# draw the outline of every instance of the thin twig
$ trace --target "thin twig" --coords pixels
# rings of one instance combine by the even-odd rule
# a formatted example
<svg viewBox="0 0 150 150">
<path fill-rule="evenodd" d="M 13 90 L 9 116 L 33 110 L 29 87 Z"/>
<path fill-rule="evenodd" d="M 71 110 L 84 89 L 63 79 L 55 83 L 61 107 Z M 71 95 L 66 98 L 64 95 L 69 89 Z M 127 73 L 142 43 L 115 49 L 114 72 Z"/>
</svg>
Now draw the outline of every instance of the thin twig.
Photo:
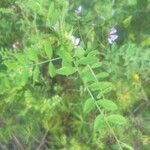
<svg viewBox="0 0 150 150">
<path fill-rule="evenodd" d="M 46 131 L 41 141 L 41 142 L 37 148 L 37 150 L 40 150 L 43 145 L 44 145 L 46 137 L 47 137 L 48 133 L 48 131 Z"/>
<path fill-rule="evenodd" d="M 145 102 L 142 103 L 135 108 L 133 112 L 134 114 L 137 113 L 138 110 L 145 105 Z"/>
<path fill-rule="evenodd" d="M 26 67 L 39 65 L 44 64 L 48 62 L 51 62 L 56 60 L 60 60 L 62 58 L 59 57 L 57 58 L 56 58 L 44 61 L 37 63 L 29 65 L 26 66 Z"/>
<path fill-rule="evenodd" d="M 24 149 L 22 145 L 15 135 L 13 135 L 13 137 L 17 145 L 19 146 L 20 150 L 24 150 Z"/>
<path fill-rule="evenodd" d="M 149 99 L 145 91 L 144 90 L 144 89 L 141 82 L 140 81 L 141 91 L 144 97 L 144 100 L 147 102 L 149 102 Z"/>
</svg>

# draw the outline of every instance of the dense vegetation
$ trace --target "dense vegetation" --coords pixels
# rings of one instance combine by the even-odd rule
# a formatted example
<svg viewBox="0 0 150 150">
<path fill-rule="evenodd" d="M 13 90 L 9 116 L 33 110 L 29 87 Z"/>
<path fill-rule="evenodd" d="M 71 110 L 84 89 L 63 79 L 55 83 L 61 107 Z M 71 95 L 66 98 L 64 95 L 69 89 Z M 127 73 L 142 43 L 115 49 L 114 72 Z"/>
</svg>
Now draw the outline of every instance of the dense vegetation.
<svg viewBox="0 0 150 150">
<path fill-rule="evenodd" d="M 149 91 L 150 85 L 150 0 L 45 0 L 1 0 L 0 3 L 0 150 L 150 150 L 150 93 Z"/>
</svg>

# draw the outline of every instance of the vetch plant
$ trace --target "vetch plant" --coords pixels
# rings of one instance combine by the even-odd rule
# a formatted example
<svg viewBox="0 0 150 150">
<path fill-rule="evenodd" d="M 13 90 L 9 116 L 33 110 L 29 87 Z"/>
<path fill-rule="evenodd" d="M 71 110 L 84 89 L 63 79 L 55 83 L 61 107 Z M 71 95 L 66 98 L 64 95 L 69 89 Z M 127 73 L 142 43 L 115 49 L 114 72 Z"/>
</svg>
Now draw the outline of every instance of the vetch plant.
<svg viewBox="0 0 150 150">
<path fill-rule="evenodd" d="M 14 149 L 84 149 L 82 145 L 86 145 L 85 150 L 90 149 L 117 149 L 121 150 L 125 149 L 134 150 L 129 146 L 135 140 L 131 140 L 129 133 L 134 137 L 130 131 L 128 120 L 128 114 L 127 110 L 124 117 L 121 108 L 127 104 L 127 100 L 132 102 L 132 92 L 135 87 L 142 85 L 134 94 L 138 97 L 138 93 L 142 92 L 140 99 L 148 101 L 148 97 L 146 97 L 143 80 L 144 74 L 148 84 L 149 78 L 148 74 L 149 70 L 149 50 L 127 43 L 116 50 L 114 46 L 110 53 L 104 52 L 106 39 L 111 47 L 120 37 L 116 27 L 111 28 L 106 38 L 106 33 L 108 22 L 118 25 L 121 19 L 127 30 L 130 25 L 132 25 L 135 19 L 133 14 L 129 14 L 132 8 L 127 12 L 128 7 L 122 8 L 118 2 L 112 1 L 105 2 L 100 0 L 86 2 L 82 0 L 80 2 L 62 0 L 44 1 L 38 0 L 36 4 L 33 0 L 22 1 L 16 0 L 13 4 L 13 8 L 6 5 L 0 11 L 1 20 L 0 25 L 2 32 L 0 39 L 1 48 L 0 53 L 0 96 L 1 100 L 0 107 L 0 121 L 2 117 L 4 126 L 0 132 L 0 149 L 3 145 L 2 138 L 5 145 L 14 145 Z M 118 10 L 126 14 L 116 15 Z M 134 34 L 130 36 L 133 40 L 137 38 Z M 0 2 L 2 6 L 11 0 L 6 0 L 4 4 Z M 131 88 L 126 88 L 129 84 L 133 84 Z M 115 11 L 115 15 L 111 15 L 113 9 Z M 121 100 L 125 100 L 123 104 Z M 72 139 L 75 142 L 71 143 Z M 84 13 L 82 13 L 84 7 Z"/>
</svg>

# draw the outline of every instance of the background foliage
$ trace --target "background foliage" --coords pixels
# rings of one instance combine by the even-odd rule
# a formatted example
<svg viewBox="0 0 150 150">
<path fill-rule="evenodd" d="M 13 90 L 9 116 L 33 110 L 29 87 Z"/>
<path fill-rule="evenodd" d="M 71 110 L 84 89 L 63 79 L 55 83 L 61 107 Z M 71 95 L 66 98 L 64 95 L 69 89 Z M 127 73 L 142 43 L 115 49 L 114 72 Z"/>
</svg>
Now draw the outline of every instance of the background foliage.
<svg viewBox="0 0 150 150">
<path fill-rule="evenodd" d="M 125 1 L 119 0 L 67 0 L 1 0 L 0 5 L 0 104 L 0 149 L 19 149 L 35 149 L 39 150 L 46 149 L 89 150 L 93 149 L 116 150 L 148 150 L 150 147 L 150 122 L 149 118 L 150 112 L 149 91 L 150 59 L 150 25 L 150 0 L 129 0 Z M 118 39 L 111 46 L 107 41 L 111 27 L 117 28 Z"/>
</svg>

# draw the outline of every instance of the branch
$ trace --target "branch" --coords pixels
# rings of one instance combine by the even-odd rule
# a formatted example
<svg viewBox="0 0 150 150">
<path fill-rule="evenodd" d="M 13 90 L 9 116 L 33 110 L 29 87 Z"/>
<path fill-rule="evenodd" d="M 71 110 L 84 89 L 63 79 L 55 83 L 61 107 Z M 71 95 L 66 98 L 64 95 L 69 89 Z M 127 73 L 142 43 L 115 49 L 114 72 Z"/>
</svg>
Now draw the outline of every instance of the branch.
<svg viewBox="0 0 150 150">
<path fill-rule="evenodd" d="M 23 146 L 22 145 L 15 135 L 13 135 L 13 138 L 17 145 L 19 146 L 20 150 L 24 150 Z"/>
<path fill-rule="evenodd" d="M 43 145 L 44 145 L 46 137 L 47 137 L 48 133 L 48 132 L 47 130 L 43 137 L 41 141 L 41 142 L 37 148 L 37 150 L 40 150 Z"/>
</svg>

